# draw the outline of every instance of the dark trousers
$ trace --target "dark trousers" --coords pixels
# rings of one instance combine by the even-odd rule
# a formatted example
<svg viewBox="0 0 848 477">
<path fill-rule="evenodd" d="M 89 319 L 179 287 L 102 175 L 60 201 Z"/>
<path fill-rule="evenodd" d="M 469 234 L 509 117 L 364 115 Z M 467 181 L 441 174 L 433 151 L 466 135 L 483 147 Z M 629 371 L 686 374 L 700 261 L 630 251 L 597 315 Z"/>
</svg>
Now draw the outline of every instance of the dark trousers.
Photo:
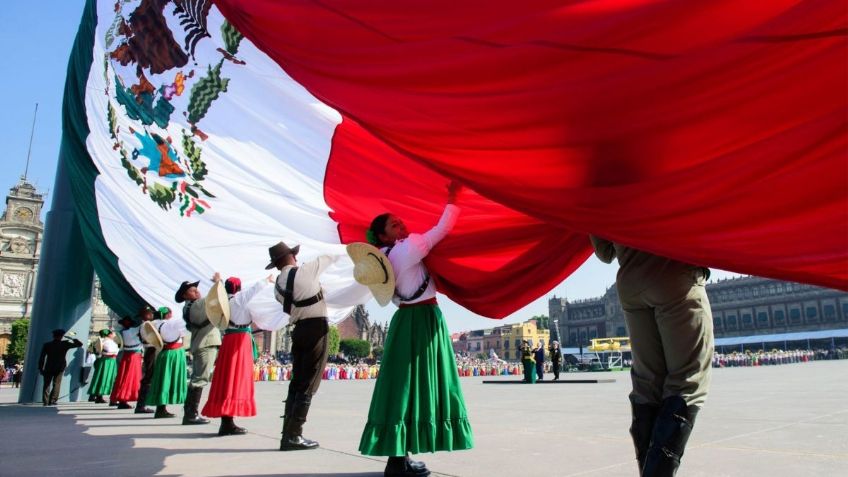
<svg viewBox="0 0 848 477">
<path fill-rule="evenodd" d="M 144 406 L 153 376 L 156 354 L 156 349 L 151 347 L 145 347 L 142 364 L 142 378 L 140 382 L 139 396 L 136 406 L 140 408 Z"/>
<path fill-rule="evenodd" d="M 289 394 L 298 393 L 313 395 L 319 387 L 328 358 L 328 324 L 325 318 L 311 318 L 296 322 L 292 335 L 292 377 L 289 386 Z"/>
<path fill-rule="evenodd" d="M 43 402 L 45 405 L 57 402 L 58 400 L 63 376 L 63 372 L 59 372 L 58 374 L 43 374 Z M 52 385 L 52 393 L 51 390 L 51 383 Z"/>
<path fill-rule="evenodd" d="M 554 379 L 559 379 L 560 370 L 561 370 L 560 362 L 558 361 L 553 361 L 552 364 L 552 370 L 554 375 Z"/>
<path fill-rule="evenodd" d="M 537 379 L 539 380 L 543 380 L 544 370 L 544 362 L 539 362 L 537 361 L 535 366 L 536 368 Z"/>
</svg>

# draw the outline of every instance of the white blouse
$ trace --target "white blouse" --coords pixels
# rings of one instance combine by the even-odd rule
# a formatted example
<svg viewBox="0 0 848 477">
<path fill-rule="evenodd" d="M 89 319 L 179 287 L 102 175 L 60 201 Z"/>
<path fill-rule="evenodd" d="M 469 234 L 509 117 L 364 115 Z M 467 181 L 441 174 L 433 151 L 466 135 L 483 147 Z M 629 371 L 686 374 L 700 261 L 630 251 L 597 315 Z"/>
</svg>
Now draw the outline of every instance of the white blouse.
<svg viewBox="0 0 848 477">
<path fill-rule="evenodd" d="M 102 355 L 114 355 L 118 353 L 119 347 L 116 342 L 109 338 L 102 338 Z"/>
<path fill-rule="evenodd" d="M 123 343 L 123 349 L 126 351 L 133 351 L 140 350 L 142 346 L 140 334 L 140 326 L 136 327 L 125 329 L 120 332 Z"/>
<path fill-rule="evenodd" d="M 397 241 L 388 256 L 394 270 L 396 281 L 396 290 L 392 301 L 397 305 L 402 303 L 415 303 L 436 297 L 436 287 L 434 281 L 431 279 L 424 293 L 419 297 L 408 302 L 404 302 L 398 297 L 398 293 L 406 297 L 413 296 L 423 283 L 428 272 L 422 261 L 429 253 L 453 228 L 458 218 L 460 211 L 459 207 L 448 203 L 437 225 L 430 230 L 422 234 L 411 234 L 405 239 Z M 389 247 L 385 247 L 381 250 L 385 253 Z"/>
<path fill-rule="evenodd" d="M 248 304 L 262 289 L 273 285 L 264 279 L 254 284 L 250 288 L 245 289 L 234 295 L 231 295 L 229 299 L 230 311 L 231 312 L 230 319 L 231 324 L 238 326 L 244 326 L 250 324 L 252 320 L 248 308 Z"/>
<path fill-rule="evenodd" d="M 156 328 L 159 332 L 162 338 L 165 343 L 171 343 L 179 341 L 182 342 L 182 337 L 186 335 L 187 331 L 185 321 L 182 319 L 176 319 L 172 317 L 172 318 L 165 320 L 154 320 L 153 323 Z"/>
</svg>

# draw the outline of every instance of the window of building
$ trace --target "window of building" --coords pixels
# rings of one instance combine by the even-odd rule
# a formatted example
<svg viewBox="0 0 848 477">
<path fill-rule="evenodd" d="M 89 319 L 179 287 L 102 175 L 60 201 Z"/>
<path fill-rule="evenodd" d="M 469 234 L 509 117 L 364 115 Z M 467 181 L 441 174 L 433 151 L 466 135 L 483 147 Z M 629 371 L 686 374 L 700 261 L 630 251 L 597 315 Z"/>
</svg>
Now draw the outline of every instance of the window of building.
<svg viewBox="0 0 848 477">
<path fill-rule="evenodd" d="M 735 315 L 728 315 L 726 321 L 727 328 L 731 329 L 735 329 L 737 326 L 737 319 Z"/>
<path fill-rule="evenodd" d="M 823 315 L 825 320 L 830 321 L 836 321 L 836 313 L 835 306 L 831 304 L 825 304 L 823 307 Z"/>
<path fill-rule="evenodd" d="M 616 336 L 621 337 L 627 336 L 626 333 L 626 328 L 624 327 L 618 327 L 616 331 Z"/>
<path fill-rule="evenodd" d="M 767 327 L 769 324 L 768 313 L 764 312 L 759 312 L 757 315 L 757 326 L 760 327 Z"/>
<path fill-rule="evenodd" d="M 505 360 L 509 360 L 510 358 L 510 353 L 509 351 L 505 351 L 504 354 L 504 358 Z"/>
<path fill-rule="evenodd" d="M 509 349 L 509 341 L 507 340 L 508 341 L 504 341 L 504 349 Z"/>
<path fill-rule="evenodd" d="M 597 330 L 595 329 L 591 329 L 589 332 L 589 339 L 592 339 L 597 338 Z"/>
<path fill-rule="evenodd" d="M 798 308 L 792 308 L 789 313 L 790 321 L 793 324 L 797 324 L 801 323 L 801 310 Z"/>
<path fill-rule="evenodd" d="M 481 350 L 481 344 L 482 343 L 478 342 L 476 344 L 476 349 L 477 351 Z"/>
<path fill-rule="evenodd" d="M 753 322 L 752 315 L 749 313 L 744 313 L 742 316 L 742 324 L 744 328 L 749 328 L 753 327 Z"/>
<path fill-rule="evenodd" d="M 587 335 L 586 331 L 580 331 L 579 336 L 581 337 L 579 338 L 580 344 L 585 344 L 587 341 Z"/>
<path fill-rule="evenodd" d="M 577 342 L 577 333 L 570 333 L 569 338 L 569 343 L 576 344 Z"/>
<path fill-rule="evenodd" d="M 785 322 L 785 314 L 783 310 L 775 310 L 774 313 L 774 320 L 775 324 L 784 324 Z"/>
<path fill-rule="evenodd" d="M 818 313 L 817 312 L 817 308 L 812 306 L 808 306 L 810 307 L 806 307 L 806 316 L 808 319 L 812 319 L 817 318 Z"/>
<path fill-rule="evenodd" d="M 520 349 L 521 345 L 521 341 L 520 339 L 516 339 L 515 342 L 515 349 Z"/>
<path fill-rule="evenodd" d="M 720 317 L 714 317 L 713 320 L 713 324 L 714 328 L 722 328 L 722 322 Z"/>
<path fill-rule="evenodd" d="M 842 303 L 842 307 L 843 317 L 844 320 L 848 320 L 848 302 L 844 303 Z"/>
</svg>

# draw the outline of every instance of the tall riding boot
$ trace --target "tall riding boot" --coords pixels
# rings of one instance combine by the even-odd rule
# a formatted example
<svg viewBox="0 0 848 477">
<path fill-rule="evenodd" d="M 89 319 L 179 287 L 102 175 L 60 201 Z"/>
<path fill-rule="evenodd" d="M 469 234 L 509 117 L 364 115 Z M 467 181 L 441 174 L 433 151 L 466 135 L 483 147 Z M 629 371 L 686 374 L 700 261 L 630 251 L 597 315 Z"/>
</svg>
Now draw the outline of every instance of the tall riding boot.
<svg viewBox="0 0 848 477">
<path fill-rule="evenodd" d="M 200 417 L 199 412 L 199 406 L 202 395 L 202 387 L 189 387 L 184 407 L 184 415 L 182 423 L 184 425 L 189 425 L 208 424 L 210 420 Z"/>
<path fill-rule="evenodd" d="M 290 388 L 288 394 L 284 401 L 283 401 L 285 405 L 284 409 L 284 413 L 281 417 L 284 419 L 283 422 L 282 437 L 288 435 L 288 428 L 291 422 L 293 405 L 294 405 L 294 400 L 295 392 Z M 282 448 L 282 439 L 281 441 L 281 450 Z"/>
<path fill-rule="evenodd" d="M 679 396 L 672 396 L 664 400 L 661 407 L 652 432 L 651 441 L 642 470 L 642 477 L 673 477 L 676 473 L 692 430 L 699 408 L 695 406 L 687 406 L 685 400 Z"/>
<path fill-rule="evenodd" d="M 640 404 L 636 403 L 634 397 L 630 396 L 632 415 L 632 420 L 630 430 L 629 430 L 632 437 L 638 463 L 638 467 L 640 474 L 644 466 L 647 453 L 650 446 L 652 432 L 659 412 L 659 407 L 651 404 Z"/>
<path fill-rule="evenodd" d="M 232 416 L 222 416 L 218 434 L 219 436 L 234 435 L 241 435 L 246 434 L 247 430 L 234 424 L 234 420 Z"/>
<path fill-rule="evenodd" d="M 280 450 L 286 451 L 295 450 L 306 450 L 318 448 L 319 446 L 318 442 L 303 438 L 302 432 L 311 403 L 311 394 L 305 393 L 297 393 L 294 397 L 294 401 L 290 413 L 286 415 L 283 436 L 281 442 Z"/>
</svg>

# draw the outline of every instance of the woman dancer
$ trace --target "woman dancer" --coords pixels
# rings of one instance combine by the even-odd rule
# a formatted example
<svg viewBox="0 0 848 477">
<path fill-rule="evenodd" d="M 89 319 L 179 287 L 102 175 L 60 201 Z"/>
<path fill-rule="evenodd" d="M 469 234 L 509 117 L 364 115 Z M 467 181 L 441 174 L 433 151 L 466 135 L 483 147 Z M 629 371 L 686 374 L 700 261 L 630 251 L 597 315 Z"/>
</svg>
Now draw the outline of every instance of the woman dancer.
<svg viewBox="0 0 848 477">
<path fill-rule="evenodd" d="M 396 280 L 393 302 L 400 307 L 392 318 L 385 343 L 381 369 L 375 385 L 367 422 L 362 434 L 359 449 L 365 455 L 388 456 L 385 476 L 426 476 L 431 473 L 422 462 L 411 461 L 407 453 L 414 453 L 470 449 L 473 445 L 472 431 L 469 423 L 449 333 L 436 300 L 436 287 L 422 261 L 436 244 L 448 234 L 456 223 L 459 210 L 454 204 L 460 186 L 452 182 L 448 188 L 448 203 L 438 224 L 432 229 L 422 234 L 410 234 L 402 220 L 392 214 L 382 214 L 373 220 L 367 234 L 369 242 L 383 251 L 391 264 Z"/>
</svg>

